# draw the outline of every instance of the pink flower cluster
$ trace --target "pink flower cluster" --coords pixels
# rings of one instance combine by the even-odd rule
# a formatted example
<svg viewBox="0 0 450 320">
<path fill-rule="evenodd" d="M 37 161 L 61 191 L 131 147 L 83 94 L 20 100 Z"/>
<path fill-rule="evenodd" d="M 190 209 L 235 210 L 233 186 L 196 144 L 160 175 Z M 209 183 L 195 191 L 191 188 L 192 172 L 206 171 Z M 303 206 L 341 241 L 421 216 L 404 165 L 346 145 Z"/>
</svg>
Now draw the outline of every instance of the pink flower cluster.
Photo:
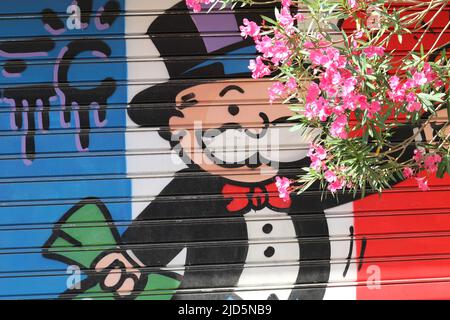
<svg viewBox="0 0 450 320">
<path fill-rule="evenodd" d="M 271 74 L 271 71 L 268 65 L 265 64 L 260 56 L 258 56 L 255 60 L 251 60 L 250 63 L 249 68 L 252 72 L 252 76 L 254 79 L 258 79 Z"/>
<path fill-rule="evenodd" d="M 351 9 L 353 9 L 357 8 L 358 5 L 356 0 L 348 0 L 348 5 L 349 5 Z"/>
<path fill-rule="evenodd" d="M 295 31 L 295 23 L 303 21 L 306 18 L 300 13 L 292 15 L 289 7 L 291 4 L 291 0 L 283 0 L 281 10 L 276 13 L 276 19 L 284 31 L 282 33 L 277 27 L 272 29 L 273 35 L 271 36 L 260 34 L 261 27 L 254 22 L 246 19 L 243 20 L 244 25 L 240 27 L 241 35 L 245 38 L 251 36 L 255 42 L 257 51 L 262 54 L 262 58 L 250 61 L 249 67 L 252 72 L 252 77 L 256 79 L 261 78 L 270 74 L 270 69 L 269 64 L 275 66 L 279 66 L 284 63 L 288 63 L 293 53 L 293 49 L 289 38 Z M 278 87 L 273 88 L 271 95 L 274 96 L 275 91 L 280 91 L 280 95 L 284 94 L 286 90 L 282 90 L 281 86 L 277 85 Z"/>
<path fill-rule="evenodd" d="M 330 46 L 326 41 L 321 40 L 318 44 L 318 48 L 312 43 L 305 43 L 305 47 L 309 50 L 309 57 L 316 70 L 320 70 L 319 80 L 319 84 L 312 83 L 307 92 L 305 111 L 305 115 L 309 120 L 313 119 L 317 119 L 321 121 L 327 121 L 329 117 L 333 116 L 333 121 L 330 127 L 330 134 L 335 137 L 343 139 L 348 138 L 348 116 L 347 111 L 353 111 L 359 109 L 367 112 L 367 116 L 371 118 L 382 109 L 379 101 L 375 100 L 369 102 L 366 96 L 357 92 L 357 86 L 358 80 L 347 68 L 348 61 L 346 57 L 340 54 L 339 50 Z"/>
<path fill-rule="evenodd" d="M 257 39 L 258 36 L 261 28 L 256 23 L 245 18 L 243 20 L 244 25 L 242 26 L 240 26 L 241 36 L 245 38 L 245 39 L 249 36 L 255 39 Z"/>
<path fill-rule="evenodd" d="M 367 58 L 380 57 L 381 57 L 384 55 L 385 49 L 384 47 L 378 46 L 368 46 L 368 47 L 363 50 L 363 51 L 366 55 Z"/>
<path fill-rule="evenodd" d="M 339 190 L 342 190 L 346 185 L 347 184 L 344 178 L 340 177 L 338 177 L 335 173 L 330 170 L 327 170 L 324 175 L 325 179 L 329 184 L 327 188 L 330 192 L 334 193 Z"/>
<path fill-rule="evenodd" d="M 275 183 L 279 193 L 279 197 L 285 201 L 285 202 L 289 201 L 290 197 L 291 189 L 290 184 L 291 186 L 291 182 L 288 178 L 284 177 L 280 178 L 282 177 L 277 176 L 276 178 L 276 182 Z"/>
<path fill-rule="evenodd" d="M 389 84 L 390 90 L 388 93 L 389 98 L 394 102 L 401 103 L 407 102 L 406 110 L 409 112 L 416 112 L 422 110 L 422 105 L 419 101 L 417 97 L 418 90 L 420 92 L 420 87 L 428 83 L 434 82 L 437 78 L 436 74 L 428 63 L 425 63 L 422 71 L 415 71 L 412 73 L 412 77 L 407 79 L 401 83 L 400 79 L 397 75 L 392 76 L 389 80 Z M 442 81 L 436 80 L 436 86 L 438 87 L 442 85 Z"/>
<path fill-rule="evenodd" d="M 192 8 L 194 12 L 198 13 L 199 12 L 200 12 L 202 8 L 201 5 L 204 4 L 209 4 L 213 1 L 211 0 L 186 0 L 186 5 L 187 3 L 188 8 Z"/>
<path fill-rule="evenodd" d="M 423 154 L 425 153 L 417 148 L 414 152 L 413 158 L 417 165 L 419 169 L 425 169 L 427 173 L 432 174 L 437 172 L 438 166 L 442 160 L 441 156 L 437 154 Z M 403 174 L 405 178 L 415 178 L 418 184 L 419 189 L 423 191 L 428 191 L 429 189 L 427 177 L 417 177 L 413 169 L 409 167 L 405 167 L 403 170 Z"/>
<path fill-rule="evenodd" d="M 319 171 L 327 168 L 324 160 L 327 158 L 327 152 L 325 148 L 323 146 L 315 144 L 311 144 L 309 149 L 308 154 L 307 154 L 311 161 L 311 163 L 310 167 L 317 171 Z"/>
<path fill-rule="evenodd" d="M 295 92 L 295 91 L 298 87 L 297 81 L 295 78 L 291 77 L 289 80 L 284 83 L 279 81 L 274 83 L 268 90 L 270 103 L 271 103 L 280 97 L 286 96 L 291 93 Z"/>
<path fill-rule="evenodd" d="M 328 156 L 328 152 L 323 146 L 316 144 L 311 144 L 310 148 L 308 152 L 308 155 L 311 161 L 310 167 L 315 170 L 319 172 L 323 172 L 325 180 L 328 182 L 328 190 L 334 193 L 339 190 L 343 189 L 346 185 L 350 185 L 343 177 L 339 177 L 338 174 L 327 167 L 326 163 L 325 163 Z M 346 168 L 341 168 L 340 168 L 342 172 Z"/>
<path fill-rule="evenodd" d="M 297 22 L 301 22 L 305 20 L 305 18 L 302 14 L 298 13 L 296 15 L 292 16 L 291 11 L 289 7 L 290 5 L 290 1 L 285 1 L 283 2 L 287 5 L 283 5 L 281 11 L 276 13 L 276 18 L 279 23 L 283 28 L 287 35 L 289 35 L 293 34 L 295 30 L 294 27 L 294 23 Z"/>
</svg>

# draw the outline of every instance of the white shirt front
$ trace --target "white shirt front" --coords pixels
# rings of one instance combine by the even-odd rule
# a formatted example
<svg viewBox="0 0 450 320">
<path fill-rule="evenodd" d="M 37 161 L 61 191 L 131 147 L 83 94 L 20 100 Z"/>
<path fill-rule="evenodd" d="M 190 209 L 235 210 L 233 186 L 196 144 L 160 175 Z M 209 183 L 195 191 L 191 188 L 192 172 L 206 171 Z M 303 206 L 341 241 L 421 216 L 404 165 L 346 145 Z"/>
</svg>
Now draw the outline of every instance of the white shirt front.
<svg viewBox="0 0 450 320">
<path fill-rule="evenodd" d="M 300 250 L 294 225 L 289 215 L 285 213 L 275 212 L 267 208 L 257 211 L 252 210 L 244 216 L 246 221 L 249 245 L 244 268 L 238 283 L 238 289 L 235 293 L 245 300 L 255 299 L 256 300 L 263 300 L 276 298 L 282 300 L 288 299 L 292 290 L 285 287 L 294 286 L 298 277 L 299 269 Z M 268 287 L 268 289 L 260 290 L 254 288 Z M 284 287 L 281 290 L 275 287 Z"/>
<path fill-rule="evenodd" d="M 238 283 L 238 288 L 235 293 L 243 299 L 265 300 L 271 298 L 283 300 L 289 299 L 298 277 L 300 267 L 299 263 L 301 254 L 296 232 L 291 217 L 285 213 L 275 212 L 267 208 L 259 211 L 252 211 L 244 216 L 246 221 L 249 245 L 245 266 Z M 330 273 L 329 284 L 326 289 L 324 299 L 356 299 L 356 290 L 354 286 L 344 285 L 356 280 L 356 265 L 354 261 L 356 254 L 355 245 L 351 251 L 350 247 L 353 239 L 349 237 L 349 230 L 354 224 L 352 213 L 352 202 L 325 211 L 330 235 Z M 353 260 L 347 269 L 347 257 Z"/>
</svg>

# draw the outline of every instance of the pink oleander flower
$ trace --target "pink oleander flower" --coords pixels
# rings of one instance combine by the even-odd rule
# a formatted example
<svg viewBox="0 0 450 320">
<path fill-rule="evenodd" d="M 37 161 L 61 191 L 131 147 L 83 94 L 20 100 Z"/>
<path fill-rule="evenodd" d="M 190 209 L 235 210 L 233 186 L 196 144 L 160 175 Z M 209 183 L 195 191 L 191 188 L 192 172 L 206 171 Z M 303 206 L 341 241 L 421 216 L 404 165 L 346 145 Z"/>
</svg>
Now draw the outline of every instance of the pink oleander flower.
<svg viewBox="0 0 450 320">
<path fill-rule="evenodd" d="M 333 67 L 334 69 L 341 68 L 345 68 L 347 61 L 346 57 L 341 55 L 340 54 L 338 49 L 329 46 L 325 49 L 317 49 L 309 51 L 309 57 L 313 65 L 322 66 L 328 68 Z M 329 44 L 324 42 L 323 46 L 327 46 Z M 319 45 L 323 45 L 319 43 Z"/>
<path fill-rule="evenodd" d="M 442 161 L 442 157 L 440 155 L 436 154 L 432 155 L 429 155 L 425 158 L 424 162 L 425 168 L 429 173 L 433 173 L 437 172 L 438 166 L 441 161 Z"/>
<path fill-rule="evenodd" d="M 305 106 L 305 116 L 310 120 L 316 118 L 317 118 L 321 121 L 326 121 L 331 114 L 332 114 L 332 110 L 327 100 L 322 97 L 320 97 L 316 100 L 311 102 L 312 103 L 307 103 Z"/>
<path fill-rule="evenodd" d="M 416 72 L 413 74 L 413 78 L 414 84 L 417 88 L 417 86 L 421 86 L 427 83 L 428 81 L 427 77 L 424 72 Z"/>
<path fill-rule="evenodd" d="M 369 46 L 363 50 L 367 57 L 370 58 L 377 56 L 381 57 L 382 55 L 383 57 L 385 49 L 383 47 L 379 46 Z"/>
<path fill-rule="evenodd" d="M 367 110 L 367 114 L 368 118 L 373 118 L 374 114 L 380 111 L 381 110 L 381 106 L 379 102 L 377 101 L 373 101 L 369 103 L 367 100 L 367 97 L 359 94 L 356 95 L 352 96 L 353 100 L 354 100 L 352 104 L 353 105 L 360 106 L 358 107 L 362 110 Z M 351 108 L 347 108 L 349 109 L 353 111 L 354 111 L 355 107 Z"/>
<path fill-rule="evenodd" d="M 277 20 L 284 29 L 287 34 L 291 34 L 293 30 L 292 30 L 294 23 L 295 19 L 291 14 L 289 7 L 284 6 L 280 11 L 276 13 L 276 18 Z"/>
<path fill-rule="evenodd" d="M 357 94 L 351 93 L 345 96 L 344 96 L 342 100 L 342 104 L 339 104 L 334 107 L 334 112 L 335 114 L 339 114 L 343 113 L 347 110 L 355 111 L 357 108 L 359 103 L 359 99 Z"/>
<path fill-rule="evenodd" d="M 307 103 L 311 103 L 316 100 L 319 96 L 321 92 L 321 91 L 317 83 L 313 82 L 312 82 L 309 87 L 307 91 L 306 101 Z"/>
<path fill-rule="evenodd" d="M 314 169 L 315 170 L 319 171 L 325 168 L 326 168 L 325 164 L 323 160 L 325 160 L 327 156 L 327 152 L 325 148 L 320 145 L 315 144 L 311 144 L 307 156 L 311 159 L 311 163 L 310 167 Z"/>
<path fill-rule="evenodd" d="M 245 18 L 244 17 L 243 22 L 244 26 L 240 26 L 241 36 L 245 38 L 245 39 L 249 36 L 254 38 L 258 37 L 258 36 L 260 32 L 260 28 L 256 23 Z"/>
<path fill-rule="evenodd" d="M 291 182 L 288 178 L 284 177 L 280 178 L 282 177 L 277 176 L 276 179 L 276 183 L 275 183 L 279 193 L 279 197 L 285 201 L 287 201 L 286 202 L 290 200 L 290 186 Z"/>
<path fill-rule="evenodd" d="M 348 119 L 346 115 L 342 114 L 343 115 L 338 116 L 335 121 L 331 124 L 330 130 L 330 134 L 335 137 L 337 138 L 346 139 L 348 138 L 348 134 L 346 128 L 348 123 Z"/>
<path fill-rule="evenodd" d="M 324 175 L 325 180 L 330 183 L 332 183 L 339 179 L 338 178 L 335 173 L 330 170 L 327 170 Z"/>
<path fill-rule="evenodd" d="M 406 101 L 409 103 L 415 102 L 417 100 L 416 97 L 415 93 L 413 92 L 408 92 L 405 96 Z"/>
<path fill-rule="evenodd" d="M 269 66 L 265 64 L 260 56 L 258 56 L 255 61 L 254 59 L 250 60 L 250 63 L 249 68 L 252 72 L 252 78 L 256 79 L 263 78 L 263 77 L 271 74 L 271 72 Z"/>
<path fill-rule="evenodd" d="M 287 88 L 286 87 L 283 83 L 279 82 L 275 82 L 268 90 L 269 95 L 269 99 L 270 103 L 271 103 L 280 97 L 284 96 L 287 92 Z"/>
<path fill-rule="evenodd" d="M 356 0 L 348 0 L 348 3 L 351 9 L 355 9 L 358 5 Z"/>
<path fill-rule="evenodd" d="M 398 76 L 392 76 L 391 78 L 390 76 L 389 83 L 390 89 L 393 90 L 397 89 L 400 83 L 400 80 Z"/>
<path fill-rule="evenodd" d="M 362 30 L 358 30 L 360 31 L 355 31 L 354 34 L 354 38 L 357 39 L 361 39 L 363 37 L 364 33 Z"/>
<path fill-rule="evenodd" d="M 268 52 L 268 57 L 270 57 L 272 62 L 275 66 L 277 66 L 284 62 L 288 60 L 288 59 L 292 53 L 291 49 L 290 49 L 287 41 L 283 40 L 276 40 Z"/>
<path fill-rule="evenodd" d="M 276 30 L 273 39 L 265 35 L 260 38 L 254 38 L 255 42 L 257 51 L 263 54 L 264 58 L 271 61 L 275 66 L 277 66 L 284 62 L 288 61 L 292 53 L 291 46 L 287 37 L 283 34 Z"/>
<path fill-rule="evenodd" d="M 350 76 L 350 77 L 345 79 L 342 86 L 342 94 L 344 97 L 348 95 L 355 90 L 356 84 L 357 84 L 357 80 L 354 76 Z"/>
<path fill-rule="evenodd" d="M 204 4 L 209 4 L 213 1 L 211 0 L 186 0 L 186 4 L 188 8 L 192 8 L 194 12 L 198 13 L 199 12 L 200 12 L 202 8 L 201 5 Z"/>
<path fill-rule="evenodd" d="M 395 102 L 402 102 L 405 98 L 406 91 L 405 87 L 401 86 L 399 77 L 395 76 L 392 76 L 389 80 L 389 84 L 391 91 L 387 92 L 391 100 Z"/>
<path fill-rule="evenodd" d="M 417 149 L 415 149 L 413 153 L 414 153 L 413 158 L 414 159 L 416 163 L 420 165 L 422 161 L 423 156 L 423 152 L 421 150 Z"/>
<path fill-rule="evenodd" d="M 310 167 L 315 170 L 318 171 L 322 170 L 324 167 L 324 163 L 318 158 L 314 156 L 311 156 L 311 162 Z"/>
<path fill-rule="evenodd" d="M 428 82 L 432 82 L 432 81 L 436 80 L 437 76 L 435 72 L 432 69 L 430 64 L 426 62 L 427 63 L 424 63 L 423 71 Z"/>
<path fill-rule="evenodd" d="M 346 186 L 346 181 L 343 179 L 336 179 L 335 181 L 329 184 L 327 188 L 330 192 L 334 193 L 339 190 L 340 190 Z"/>
<path fill-rule="evenodd" d="M 409 102 L 406 108 L 408 112 L 413 112 L 420 111 L 422 109 L 422 105 L 421 103 L 417 101 L 412 101 L 414 102 Z"/>
<path fill-rule="evenodd" d="M 303 44 L 303 48 L 310 49 L 314 48 L 315 46 L 313 42 L 309 41 L 305 41 Z"/>
<path fill-rule="evenodd" d="M 416 179 L 419 189 L 423 191 L 429 191 L 430 189 L 428 185 L 428 181 L 426 177 L 416 177 Z"/>
<path fill-rule="evenodd" d="M 367 111 L 368 109 L 368 114 L 369 118 L 371 118 L 377 113 L 380 111 L 381 111 L 381 104 L 377 101 L 372 101 L 369 105 Z"/>
<path fill-rule="evenodd" d="M 316 156 L 321 160 L 323 160 L 327 157 L 327 153 L 326 149 L 323 146 L 319 145 L 313 145 L 313 147 L 315 151 Z"/>
<path fill-rule="evenodd" d="M 287 7 L 291 6 L 292 2 L 291 4 L 291 0 L 282 0 L 281 3 L 283 7 Z"/>
<path fill-rule="evenodd" d="M 408 179 L 408 178 L 412 178 L 414 175 L 414 171 L 409 167 L 405 167 L 403 170 L 403 176 Z"/>
<path fill-rule="evenodd" d="M 261 39 L 256 39 L 255 42 L 257 51 L 263 54 L 265 58 L 268 58 L 270 55 L 270 51 L 272 47 L 273 43 L 271 38 L 266 35 L 265 35 L 260 38 Z"/>
<path fill-rule="evenodd" d="M 293 77 L 291 77 L 286 83 L 286 87 L 292 92 L 296 90 L 298 87 L 297 80 Z"/>
<path fill-rule="evenodd" d="M 296 13 L 298 14 L 294 15 L 294 19 L 297 20 L 298 24 L 299 23 L 305 20 L 306 18 L 305 16 L 300 13 Z"/>
<path fill-rule="evenodd" d="M 408 90 L 416 87 L 415 83 L 413 79 L 408 79 L 404 82 L 403 87 L 403 89 Z"/>
</svg>

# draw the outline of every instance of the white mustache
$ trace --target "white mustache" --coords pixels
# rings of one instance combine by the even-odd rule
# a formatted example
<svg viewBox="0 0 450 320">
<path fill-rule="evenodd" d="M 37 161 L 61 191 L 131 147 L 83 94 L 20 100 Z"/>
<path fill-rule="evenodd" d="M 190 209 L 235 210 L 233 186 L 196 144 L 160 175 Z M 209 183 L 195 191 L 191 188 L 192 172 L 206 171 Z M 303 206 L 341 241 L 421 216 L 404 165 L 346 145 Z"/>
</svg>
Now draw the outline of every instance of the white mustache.
<svg viewBox="0 0 450 320">
<path fill-rule="evenodd" d="M 264 134 L 257 138 L 253 133 L 250 137 L 248 133 L 245 129 L 228 129 L 221 131 L 214 129 L 205 130 L 202 136 L 202 141 L 206 149 L 205 151 L 210 153 L 214 158 L 225 163 L 241 163 L 259 154 L 260 157 L 271 162 L 292 162 L 300 160 L 307 156 L 309 143 L 321 132 L 317 129 L 309 129 L 301 136 L 298 131 L 291 132 L 290 127 L 278 125 L 271 125 Z M 287 148 L 282 146 L 289 142 L 295 142 L 295 147 Z"/>
</svg>

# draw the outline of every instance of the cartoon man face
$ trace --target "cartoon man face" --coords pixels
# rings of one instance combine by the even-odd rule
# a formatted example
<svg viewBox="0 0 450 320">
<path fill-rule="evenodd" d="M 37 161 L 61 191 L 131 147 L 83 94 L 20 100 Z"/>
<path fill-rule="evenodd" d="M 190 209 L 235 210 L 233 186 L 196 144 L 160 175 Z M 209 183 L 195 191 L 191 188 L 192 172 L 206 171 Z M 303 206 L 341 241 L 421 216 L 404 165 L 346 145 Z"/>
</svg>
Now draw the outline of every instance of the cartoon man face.
<svg viewBox="0 0 450 320">
<path fill-rule="evenodd" d="M 191 161 L 205 171 L 224 176 L 229 179 L 248 183 L 262 181 L 270 178 L 277 174 L 280 164 L 298 161 L 306 157 L 305 149 L 290 150 L 287 141 L 296 141 L 302 143 L 307 143 L 308 137 L 299 137 L 298 132 L 292 132 L 286 120 L 294 114 L 288 106 L 280 103 L 269 104 L 267 90 L 272 82 L 265 80 L 229 80 L 222 82 L 215 82 L 202 84 L 187 88 L 178 93 L 176 97 L 176 107 L 179 113 L 168 120 L 173 139 L 179 139 L 179 145 L 183 151 L 183 155 L 187 161 Z"/>
</svg>

